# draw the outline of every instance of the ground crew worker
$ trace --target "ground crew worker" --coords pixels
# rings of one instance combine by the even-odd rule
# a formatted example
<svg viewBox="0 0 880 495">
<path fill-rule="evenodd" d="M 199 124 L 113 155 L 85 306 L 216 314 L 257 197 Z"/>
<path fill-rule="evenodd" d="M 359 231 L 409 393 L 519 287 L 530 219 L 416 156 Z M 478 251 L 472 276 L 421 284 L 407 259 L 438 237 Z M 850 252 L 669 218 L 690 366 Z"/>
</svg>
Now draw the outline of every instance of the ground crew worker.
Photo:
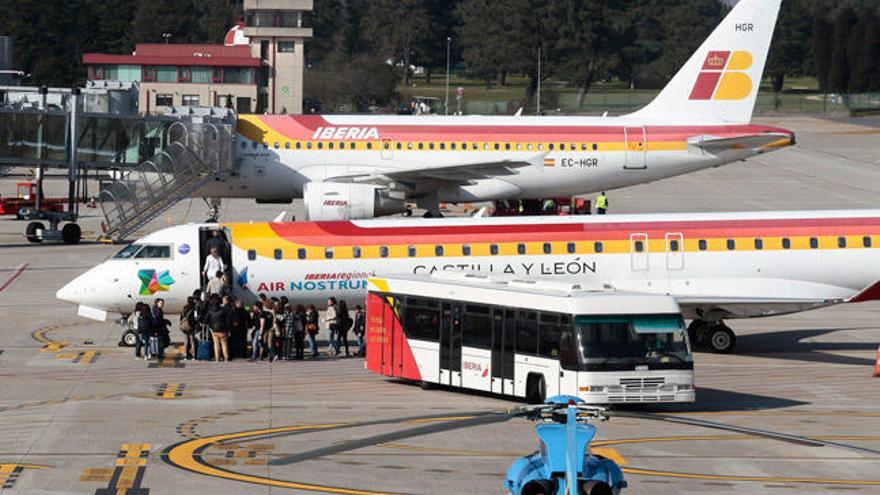
<svg viewBox="0 0 880 495">
<path fill-rule="evenodd" d="M 607 213 L 606 212 L 608 205 L 608 199 L 604 191 L 596 198 L 596 208 L 597 214 L 603 215 Z"/>
</svg>

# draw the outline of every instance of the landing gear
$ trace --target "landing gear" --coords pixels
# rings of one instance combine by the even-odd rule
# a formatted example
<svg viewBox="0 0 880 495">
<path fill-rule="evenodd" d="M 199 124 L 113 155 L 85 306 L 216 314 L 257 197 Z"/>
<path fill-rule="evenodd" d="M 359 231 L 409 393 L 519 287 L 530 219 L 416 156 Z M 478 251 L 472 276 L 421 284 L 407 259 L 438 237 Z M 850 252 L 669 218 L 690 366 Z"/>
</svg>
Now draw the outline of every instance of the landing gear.
<svg viewBox="0 0 880 495">
<path fill-rule="evenodd" d="M 714 322 L 708 322 L 701 320 L 693 320 L 687 330 L 689 338 L 695 349 L 706 349 L 712 352 L 723 354 L 731 353 L 735 349 L 736 343 L 736 337 L 733 331 L 721 320 Z"/>
</svg>

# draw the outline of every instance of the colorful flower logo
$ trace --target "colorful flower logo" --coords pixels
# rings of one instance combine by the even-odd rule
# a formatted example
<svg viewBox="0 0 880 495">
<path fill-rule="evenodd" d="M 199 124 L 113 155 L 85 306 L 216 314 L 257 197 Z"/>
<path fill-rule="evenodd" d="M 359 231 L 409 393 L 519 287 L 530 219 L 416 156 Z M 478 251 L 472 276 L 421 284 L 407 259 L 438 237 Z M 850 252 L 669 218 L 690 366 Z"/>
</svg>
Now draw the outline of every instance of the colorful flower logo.
<svg viewBox="0 0 880 495">
<path fill-rule="evenodd" d="M 161 291 L 169 291 L 169 286 L 175 283 L 175 281 L 170 275 L 168 270 L 157 274 L 156 270 L 150 269 L 146 269 L 138 271 L 138 277 L 141 282 L 140 295 L 151 295 Z"/>
</svg>

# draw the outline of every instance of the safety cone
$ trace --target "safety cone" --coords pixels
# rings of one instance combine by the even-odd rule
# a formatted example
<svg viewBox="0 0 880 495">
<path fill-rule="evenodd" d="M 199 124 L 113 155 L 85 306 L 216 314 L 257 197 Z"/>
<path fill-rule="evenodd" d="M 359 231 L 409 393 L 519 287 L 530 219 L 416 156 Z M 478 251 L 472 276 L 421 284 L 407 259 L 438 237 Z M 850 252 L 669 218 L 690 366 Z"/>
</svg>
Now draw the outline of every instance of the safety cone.
<svg viewBox="0 0 880 495">
<path fill-rule="evenodd" d="M 874 368 L 874 377 L 880 377 L 880 348 L 878 348 L 878 351 L 876 360 Z"/>
<path fill-rule="evenodd" d="M 89 208 L 96 208 L 96 200 L 94 196 L 92 196 L 91 198 L 90 196 L 87 206 Z"/>
</svg>

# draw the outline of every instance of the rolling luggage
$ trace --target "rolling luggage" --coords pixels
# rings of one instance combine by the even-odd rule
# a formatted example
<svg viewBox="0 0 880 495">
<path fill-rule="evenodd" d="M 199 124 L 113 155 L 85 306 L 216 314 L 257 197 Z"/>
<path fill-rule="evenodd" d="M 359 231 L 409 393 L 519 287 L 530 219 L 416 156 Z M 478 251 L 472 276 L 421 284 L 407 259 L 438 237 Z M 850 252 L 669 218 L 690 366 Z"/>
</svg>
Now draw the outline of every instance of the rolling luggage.
<svg viewBox="0 0 880 495">
<path fill-rule="evenodd" d="M 199 337 L 196 347 L 196 359 L 202 361 L 210 361 L 212 357 L 212 351 L 213 349 L 212 342 L 209 335 L 207 331 L 202 331 Z"/>
<path fill-rule="evenodd" d="M 152 357 L 158 357 L 160 354 L 160 338 L 156 336 L 150 336 L 148 340 L 149 352 Z"/>
</svg>

